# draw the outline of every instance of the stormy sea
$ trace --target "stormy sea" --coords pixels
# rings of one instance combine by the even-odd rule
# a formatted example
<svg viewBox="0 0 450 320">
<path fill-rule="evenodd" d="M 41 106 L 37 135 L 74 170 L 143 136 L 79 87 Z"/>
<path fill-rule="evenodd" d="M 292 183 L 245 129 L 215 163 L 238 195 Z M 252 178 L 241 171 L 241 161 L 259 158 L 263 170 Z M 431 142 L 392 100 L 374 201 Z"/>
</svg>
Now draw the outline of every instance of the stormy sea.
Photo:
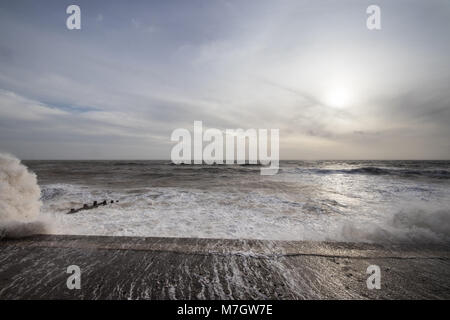
<svg viewBox="0 0 450 320">
<path fill-rule="evenodd" d="M 22 161 L 35 174 L 40 188 L 41 213 L 53 223 L 52 234 L 161 237 L 282 240 L 300 240 L 390 243 L 450 243 L 450 161 L 281 161 L 278 175 L 262 176 L 258 165 L 174 165 L 168 161 Z M 90 209 L 77 211 L 86 204 Z M 99 205 L 91 208 L 95 200 Z"/>
</svg>

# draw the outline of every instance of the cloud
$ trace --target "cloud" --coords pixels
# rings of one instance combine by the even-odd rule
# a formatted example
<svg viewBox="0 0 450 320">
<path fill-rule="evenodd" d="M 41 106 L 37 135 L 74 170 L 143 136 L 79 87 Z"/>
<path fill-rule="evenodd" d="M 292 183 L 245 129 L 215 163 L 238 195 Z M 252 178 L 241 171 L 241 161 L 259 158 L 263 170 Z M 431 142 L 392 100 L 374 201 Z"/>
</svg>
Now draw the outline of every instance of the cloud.
<svg viewBox="0 0 450 320">
<path fill-rule="evenodd" d="M 39 102 L 35 101 L 19 96 L 12 92 L 0 90 L 0 117 L 4 121 L 11 120 L 38 121 L 46 119 L 51 119 L 68 113 L 61 110 L 47 106 Z"/>
<path fill-rule="evenodd" d="M 48 2 L 42 15 L 30 15 L 19 2 L 0 9 L 0 119 L 1 147 L 22 157 L 46 157 L 50 154 L 59 158 L 81 157 L 141 157 L 164 158 L 170 154 L 170 132 L 179 127 L 191 128 L 194 120 L 202 120 L 205 126 L 221 129 L 280 128 L 281 156 L 287 158 L 361 158 L 450 157 L 450 149 L 444 140 L 449 136 L 450 104 L 450 64 L 445 53 L 450 50 L 450 41 L 446 33 L 450 24 L 440 1 L 429 5 L 414 0 L 408 8 L 388 1 L 381 1 L 386 26 L 378 33 L 368 32 L 364 25 L 365 7 L 358 3 L 341 4 L 294 1 L 222 2 L 213 2 L 199 6 L 186 2 L 164 3 L 138 2 L 108 6 L 98 3 L 81 1 L 83 24 L 82 32 L 71 32 L 53 20 L 61 14 L 60 6 Z M 341 109 L 330 106 L 324 97 L 341 85 L 355 95 L 353 103 Z M 420 20 L 412 19 L 425 8 L 428 15 Z"/>
</svg>

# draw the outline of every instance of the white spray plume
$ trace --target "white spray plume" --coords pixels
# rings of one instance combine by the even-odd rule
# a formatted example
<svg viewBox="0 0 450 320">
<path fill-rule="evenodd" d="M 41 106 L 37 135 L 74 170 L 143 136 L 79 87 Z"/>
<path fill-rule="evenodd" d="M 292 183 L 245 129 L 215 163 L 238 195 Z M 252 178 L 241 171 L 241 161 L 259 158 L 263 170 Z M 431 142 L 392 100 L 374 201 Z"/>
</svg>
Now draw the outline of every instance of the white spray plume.
<svg viewBox="0 0 450 320">
<path fill-rule="evenodd" d="M 0 238 L 15 238 L 35 234 L 47 233 L 47 225 L 40 216 L 40 208 L 42 204 L 40 200 L 40 189 L 38 185 L 36 175 L 28 170 L 18 159 L 11 155 L 0 153 Z"/>
</svg>

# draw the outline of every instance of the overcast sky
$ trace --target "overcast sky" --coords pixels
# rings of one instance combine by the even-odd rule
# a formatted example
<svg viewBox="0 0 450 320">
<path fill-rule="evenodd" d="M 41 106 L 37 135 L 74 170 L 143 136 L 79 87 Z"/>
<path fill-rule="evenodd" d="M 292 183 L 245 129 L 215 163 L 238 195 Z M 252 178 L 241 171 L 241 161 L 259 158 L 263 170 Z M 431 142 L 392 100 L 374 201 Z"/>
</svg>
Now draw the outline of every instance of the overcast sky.
<svg viewBox="0 0 450 320">
<path fill-rule="evenodd" d="M 171 150 L 170 133 L 177 128 L 192 129 L 194 120 L 202 120 L 205 127 L 220 128 L 280 128 L 280 154 L 282 159 L 450 159 L 450 0 L 394 1 L 281 1 L 218 1 L 80 1 L 72 1 L 1 1 L 0 6 L 0 151 L 12 153 L 23 159 L 169 159 Z M 366 9 L 371 3 L 381 6 L 381 30 L 371 31 L 366 28 Z M 71 3 L 81 6 L 81 30 L 68 30 L 66 9 Z"/>
</svg>

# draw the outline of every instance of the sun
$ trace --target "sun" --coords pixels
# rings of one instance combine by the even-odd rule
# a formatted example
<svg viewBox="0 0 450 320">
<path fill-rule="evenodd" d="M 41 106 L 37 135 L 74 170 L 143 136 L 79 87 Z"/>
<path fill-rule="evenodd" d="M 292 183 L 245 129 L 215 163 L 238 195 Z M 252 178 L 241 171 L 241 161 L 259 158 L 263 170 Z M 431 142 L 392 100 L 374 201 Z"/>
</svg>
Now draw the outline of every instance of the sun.
<svg viewBox="0 0 450 320">
<path fill-rule="evenodd" d="M 335 87 L 330 89 L 329 89 L 326 94 L 324 100 L 325 104 L 331 107 L 336 108 L 344 108 L 350 105 L 351 104 L 353 99 L 351 90 L 345 87 Z"/>
</svg>

